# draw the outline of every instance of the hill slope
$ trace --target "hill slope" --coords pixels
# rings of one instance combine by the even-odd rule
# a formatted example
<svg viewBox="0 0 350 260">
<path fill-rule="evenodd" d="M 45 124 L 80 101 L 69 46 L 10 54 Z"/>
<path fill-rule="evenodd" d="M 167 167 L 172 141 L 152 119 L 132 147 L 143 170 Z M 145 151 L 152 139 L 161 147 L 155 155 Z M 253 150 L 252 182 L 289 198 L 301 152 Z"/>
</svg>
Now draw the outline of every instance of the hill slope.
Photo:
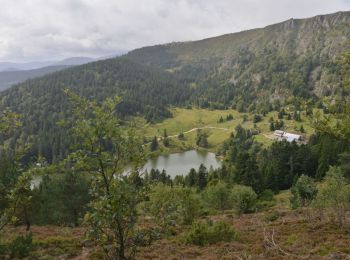
<svg viewBox="0 0 350 260">
<path fill-rule="evenodd" d="M 22 131 L 16 139 L 20 139 L 21 143 L 28 142 L 35 144 L 29 154 L 34 155 L 40 154 L 51 160 L 67 151 L 69 143 L 66 131 L 55 126 L 59 120 L 69 117 L 71 110 L 71 106 L 64 94 L 63 90 L 67 88 L 84 97 L 102 100 L 108 97 L 118 95 L 124 97 L 117 110 L 123 115 L 130 115 L 141 113 L 150 121 L 170 116 L 166 108 L 168 104 L 179 105 L 190 96 L 190 92 L 185 85 L 179 85 L 170 73 L 140 65 L 123 58 L 95 62 L 75 67 L 61 71 L 39 78 L 26 81 L 0 93 L 0 109 L 6 107 L 23 115 L 24 124 Z"/>
<path fill-rule="evenodd" d="M 217 102 L 229 105 L 233 104 L 242 109 L 252 104 L 262 109 L 277 100 L 284 101 L 292 95 L 308 98 L 312 97 L 316 98 L 328 95 L 336 95 L 340 93 L 339 84 L 335 69 L 335 58 L 346 48 L 346 44 L 350 36 L 350 12 L 339 12 L 334 14 L 318 16 L 306 19 L 291 19 L 287 21 L 262 28 L 197 41 L 154 46 L 134 50 L 127 54 L 128 58 L 140 63 L 169 70 L 194 86 L 197 90 L 193 100 L 201 105 L 212 102 Z"/>
</svg>

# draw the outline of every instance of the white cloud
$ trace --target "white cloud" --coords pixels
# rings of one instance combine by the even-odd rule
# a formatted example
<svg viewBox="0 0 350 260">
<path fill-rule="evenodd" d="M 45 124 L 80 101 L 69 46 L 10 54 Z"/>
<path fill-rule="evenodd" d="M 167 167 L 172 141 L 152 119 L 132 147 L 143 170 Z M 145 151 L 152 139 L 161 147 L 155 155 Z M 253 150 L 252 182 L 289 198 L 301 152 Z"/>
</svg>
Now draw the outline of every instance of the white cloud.
<svg viewBox="0 0 350 260">
<path fill-rule="evenodd" d="M 0 60 L 15 60 L 54 59 L 72 56 L 101 56 L 143 46 L 174 41 L 194 40 L 217 35 L 263 26 L 288 19 L 292 17 L 296 18 L 305 17 L 350 9 L 350 1 L 338 0 L 214 0 L 71 0 L 0 0 Z"/>
</svg>

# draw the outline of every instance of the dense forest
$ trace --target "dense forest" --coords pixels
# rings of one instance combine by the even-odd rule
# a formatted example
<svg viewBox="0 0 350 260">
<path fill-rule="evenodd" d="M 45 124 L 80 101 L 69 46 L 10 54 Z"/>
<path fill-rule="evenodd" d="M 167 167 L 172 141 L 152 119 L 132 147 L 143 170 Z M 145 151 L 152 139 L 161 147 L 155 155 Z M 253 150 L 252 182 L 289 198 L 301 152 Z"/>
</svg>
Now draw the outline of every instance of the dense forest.
<svg viewBox="0 0 350 260">
<path fill-rule="evenodd" d="M 19 129 L 9 141 L 10 146 L 15 147 L 17 143 L 30 145 L 26 161 L 30 163 L 30 158 L 35 158 L 39 155 L 43 156 L 50 162 L 64 158 L 68 151 L 70 140 L 65 129 L 56 125 L 59 121 L 70 117 L 71 107 L 63 91 L 68 88 L 81 96 L 101 101 L 108 97 L 118 95 L 123 97 L 122 101 L 118 106 L 118 113 L 122 116 L 143 114 L 148 121 L 153 121 L 172 116 L 167 109 L 168 105 L 182 106 L 191 94 L 191 90 L 182 84 L 178 84 L 177 80 L 169 73 L 139 65 L 122 58 L 96 62 L 65 70 L 37 79 L 29 80 L 0 94 L 1 106 L 9 108 L 23 116 L 23 128 Z"/>
</svg>

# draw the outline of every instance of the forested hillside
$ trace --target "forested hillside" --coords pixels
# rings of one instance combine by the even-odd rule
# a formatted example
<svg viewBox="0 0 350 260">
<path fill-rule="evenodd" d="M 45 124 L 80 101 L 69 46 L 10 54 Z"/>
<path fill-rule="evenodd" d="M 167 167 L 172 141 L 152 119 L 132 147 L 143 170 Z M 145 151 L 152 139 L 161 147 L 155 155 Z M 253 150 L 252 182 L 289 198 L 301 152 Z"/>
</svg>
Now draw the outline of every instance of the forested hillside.
<svg viewBox="0 0 350 260">
<path fill-rule="evenodd" d="M 298 20 L 291 20 L 263 28 L 192 42 L 176 43 L 142 48 L 131 52 L 124 57 L 100 61 L 68 69 L 22 83 L 0 94 L 0 109 L 7 107 L 24 116 L 24 127 L 8 142 L 13 147 L 16 142 L 33 144 L 29 156 L 41 154 L 51 162 L 55 157 L 63 158 L 69 142 L 65 131 L 57 127 L 56 123 L 60 120 L 69 117 L 69 106 L 63 93 L 64 88 L 69 88 L 79 95 L 100 101 L 109 96 L 120 95 L 123 99 L 118 110 L 123 115 L 142 115 L 151 123 L 171 116 L 168 106 L 198 106 L 202 108 L 222 109 L 231 107 L 241 112 L 255 111 L 263 114 L 272 110 L 278 110 L 287 103 L 295 103 L 294 97 L 307 101 L 309 108 L 317 106 L 321 108 L 326 106 L 321 102 L 323 97 L 340 100 L 345 96 L 346 92 L 341 83 L 337 58 L 347 47 L 347 40 L 350 36 L 350 12 L 339 13 Z M 297 110 L 306 108 L 298 107 Z"/>
<path fill-rule="evenodd" d="M 192 97 L 192 101 L 202 106 L 232 105 L 241 110 L 253 109 L 268 110 L 272 108 L 271 104 L 285 103 L 292 96 L 316 99 L 320 97 L 333 95 L 334 96 L 342 95 L 343 90 L 339 80 L 337 66 L 335 62 L 338 55 L 347 48 L 347 41 L 350 36 L 350 12 L 339 12 L 334 14 L 318 16 L 306 19 L 291 19 L 287 21 L 262 28 L 197 41 L 154 46 L 138 49 L 126 54 L 128 58 L 141 63 L 168 70 L 187 82 L 192 84 L 195 93 Z"/>
<path fill-rule="evenodd" d="M 119 95 L 123 97 L 122 101 L 119 105 L 118 110 L 122 116 L 127 115 L 134 115 L 141 113 L 150 121 L 171 116 L 166 108 L 169 104 L 180 105 L 190 96 L 190 92 L 186 85 L 180 85 L 169 73 L 146 67 L 121 58 L 95 62 L 62 71 L 37 79 L 29 80 L 1 93 L 0 98 L 1 108 L 6 107 L 22 115 L 24 128 L 10 139 L 11 142 L 30 143 L 31 147 L 28 156 L 42 155 L 51 162 L 58 156 L 62 158 L 68 147 L 70 141 L 65 129 L 57 126 L 57 122 L 70 116 L 71 108 L 63 89 L 70 89 L 79 95 L 99 101 L 112 96 Z"/>
</svg>

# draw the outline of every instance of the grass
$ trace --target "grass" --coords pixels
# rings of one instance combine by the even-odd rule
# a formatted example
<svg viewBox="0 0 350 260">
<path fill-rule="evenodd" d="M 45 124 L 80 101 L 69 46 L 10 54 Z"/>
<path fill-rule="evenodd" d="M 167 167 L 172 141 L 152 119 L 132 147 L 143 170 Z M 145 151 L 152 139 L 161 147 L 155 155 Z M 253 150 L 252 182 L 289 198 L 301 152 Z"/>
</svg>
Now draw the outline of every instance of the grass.
<svg viewBox="0 0 350 260">
<path fill-rule="evenodd" d="M 253 114 L 244 113 L 240 113 L 236 110 L 231 109 L 227 110 L 213 110 L 193 108 L 194 109 L 174 108 L 172 110 L 173 117 L 165 120 L 159 123 L 153 124 L 147 123 L 143 118 L 134 118 L 139 134 L 145 137 L 149 143 L 153 136 L 162 137 L 166 128 L 167 135 L 171 137 L 169 147 L 160 146 L 158 153 L 170 153 L 188 150 L 198 148 L 196 144 L 196 131 L 185 133 L 195 128 L 203 128 L 208 134 L 208 138 L 209 146 L 206 150 L 217 152 L 221 144 L 226 140 L 239 124 L 248 129 L 254 129 Z M 256 124 L 261 133 L 255 136 L 255 140 L 261 143 L 265 146 L 271 145 L 274 141 L 271 137 L 273 132 L 270 129 L 269 119 L 272 118 L 278 120 L 277 112 L 269 112 L 262 120 Z M 285 125 L 285 131 L 296 133 L 300 133 L 299 130 L 302 124 L 306 132 L 304 136 L 309 137 L 313 132 L 310 120 L 303 112 L 302 117 L 302 122 L 297 122 L 293 120 L 288 120 L 284 119 Z M 184 132 L 185 138 L 184 142 L 177 139 L 177 135 Z M 225 120 L 230 113 L 234 119 L 230 121 Z M 225 122 L 218 123 L 221 116 Z M 246 117 L 246 122 L 242 119 Z"/>
</svg>

